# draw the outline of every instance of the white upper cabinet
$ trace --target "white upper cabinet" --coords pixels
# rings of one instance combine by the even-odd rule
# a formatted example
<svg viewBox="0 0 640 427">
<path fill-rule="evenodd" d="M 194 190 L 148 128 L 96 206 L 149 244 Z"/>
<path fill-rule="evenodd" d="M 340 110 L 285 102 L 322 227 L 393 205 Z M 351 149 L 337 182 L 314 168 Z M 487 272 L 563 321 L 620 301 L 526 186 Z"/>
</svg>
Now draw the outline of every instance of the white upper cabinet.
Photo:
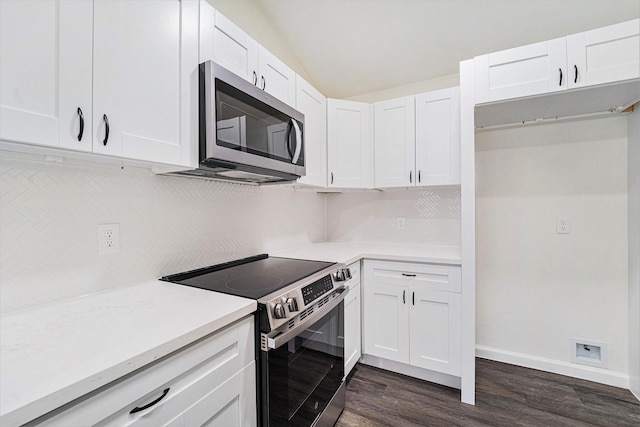
<svg viewBox="0 0 640 427">
<path fill-rule="evenodd" d="M 302 184 L 320 187 L 326 187 L 327 179 L 327 99 L 307 82 L 298 75 L 296 78 L 296 109 L 304 114 L 305 118 L 304 127 L 304 139 L 305 151 L 304 155 L 306 174 L 304 177 L 299 178 L 298 182 Z"/>
<path fill-rule="evenodd" d="M 633 20 L 573 35 L 567 37 L 567 60 L 569 76 L 569 88 L 607 83 L 632 79 L 640 77 L 640 19 Z"/>
<path fill-rule="evenodd" d="M 294 107 L 296 98 L 296 73 L 267 50 L 260 45 L 246 33 L 221 13 L 217 11 L 205 1 L 201 1 L 200 32 L 200 62 L 212 60 L 255 85 L 261 88 L 278 99 Z"/>
<path fill-rule="evenodd" d="M 92 107 L 92 57 L 93 3 L 88 1 L 31 0 L 1 0 L 0 5 L 0 85 L 0 139 L 11 141 L 75 149 L 91 151 Z"/>
<path fill-rule="evenodd" d="M 201 53 L 209 56 L 199 58 L 201 63 L 207 60 L 212 60 L 227 69 L 253 83 L 257 84 L 259 80 L 258 71 L 258 43 L 222 14 L 215 10 L 204 1 L 202 8 L 210 8 L 210 10 L 203 13 L 214 13 L 215 17 L 213 32 L 213 43 L 211 48 L 201 48 Z M 211 40 L 205 39 L 206 35 L 211 33 L 211 29 L 206 27 L 201 29 L 203 35 L 201 37 L 205 46 L 209 45 Z"/>
<path fill-rule="evenodd" d="M 259 45 L 258 54 L 259 73 L 260 77 L 257 85 L 274 97 L 292 106 L 295 106 L 296 96 L 296 73 L 276 57 L 263 47 Z"/>
<path fill-rule="evenodd" d="M 327 116 L 328 176 L 328 186 L 343 188 L 371 188 L 373 184 L 373 150 L 371 112 L 371 104 L 333 99 L 327 99 L 328 112 Z"/>
<path fill-rule="evenodd" d="M 459 88 L 455 87 L 417 95 L 375 103 L 374 107 L 375 137 L 375 186 L 379 188 L 421 186 L 456 185 L 460 184 L 460 129 Z"/>
<path fill-rule="evenodd" d="M 575 88 L 640 78 L 640 19 L 629 21 L 561 38 L 480 56 L 474 58 L 474 71 L 476 78 L 476 103 L 482 103 L 541 94 Z"/>
<path fill-rule="evenodd" d="M 197 120 L 198 2 L 194 0 L 174 0 L 161 2 L 110 0 L 80 1 L 1 1 L 2 104 L 0 139 L 68 148 L 133 159 L 175 165 L 190 166 L 197 162 Z"/>
<path fill-rule="evenodd" d="M 474 59 L 474 64 L 476 80 L 476 103 L 488 102 L 505 99 L 521 97 L 567 89 L 566 50 L 566 42 L 564 38 L 538 43 L 480 56 Z"/>
<path fill-rule="evenodd" d="M 415 148 L 416 158 L 416 185 L 420 186 L 441 185 L 460 185 L 460 102 L 459 87 L 455 87 L 417 95 L 415 99 L 416 109 L 416 144 Z"/>
<path fill-rule="evenodd" d="M 380 188 L 412 186 L 416 183 L 415 162 L 415 119 L 414 96 L 409 96 L 380 102 L 374 104 L 374 130 L 375 164 L 375 186 Z"/>
<path fill-rule="evenodd" d="M 195 104 L 198 57 L 198 2 L 191 0 L 172 0 L 163 2 L 111 0 L 96 0 L 94 23 L 94 152 L 156 162 L 190 166 L 191 151 L 196 149 L 196 111 Z"/>
</svg>

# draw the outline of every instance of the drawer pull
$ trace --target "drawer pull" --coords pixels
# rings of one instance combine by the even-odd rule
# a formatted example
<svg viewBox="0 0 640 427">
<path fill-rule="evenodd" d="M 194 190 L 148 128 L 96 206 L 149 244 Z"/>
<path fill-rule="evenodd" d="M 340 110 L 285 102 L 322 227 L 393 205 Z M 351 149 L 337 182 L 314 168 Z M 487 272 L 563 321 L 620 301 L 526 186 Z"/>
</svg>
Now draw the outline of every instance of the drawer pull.
<svg viewBox="0 0 640 427">
<path fill-rule="evenodd" d="M 416 277 L 416 274 L 412 274 L 402 273 L 402 276 L 409 277 Z"/>
<path fill-rule="evenodd" d="M 403 304 L 406 304 L 406 290 L 403 290 Z"/>
<path fill-rule="evenodd" d="M 163 392 L 163 394 L 155 400 L 151 402 L 146 405 L 140 407 L 136 407 L 131 410 L 129 414 L 133 414 L 142 411 L 151 407 L 155 405 L 161 401 L 168 393 L 170 390 L 170 388 L 166 388 Z"/>
<path fill-rule="evenodd" d="M 105 136 L 103 141 L 103 145 L 106 146 L 108 141 L 109 135 L 109 122 L 108 118 L 106 114 L 103 114 L 103 120 L 105 124 Z"/>
<path fill-rule="evenodd" d="M 77 108 L 77 113 L 79 117 L 79 132 L 77 136 L 78 141 L 81 141 L 83 136 L 84 128 L 84 120 L 83 113 L 80 107 Z"/>
</svg>

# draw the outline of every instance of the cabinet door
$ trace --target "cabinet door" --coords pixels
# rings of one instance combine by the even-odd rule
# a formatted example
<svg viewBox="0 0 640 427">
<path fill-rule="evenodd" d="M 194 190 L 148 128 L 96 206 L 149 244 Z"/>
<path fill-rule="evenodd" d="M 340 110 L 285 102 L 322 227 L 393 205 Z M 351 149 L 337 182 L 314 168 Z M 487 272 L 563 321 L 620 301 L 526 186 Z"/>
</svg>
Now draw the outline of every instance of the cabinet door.
<svg viewBox="0 0 640 427">
<path fill-rule="evenodd" d="M 404 363 L 409 363 L 409 316 L 408 309 L 409 287 L 390 285 L 386 283 L 384 274 L 378 274 L 371 264 L 365 264 L 364 295 L 364 353 Z"/>
<path fill-rule="evenodd" d="M 417 185 L 453 185 L 460 184 L 460 112 L 459 87 L 452 88 L 416 95 L 416 165 Z"/>
<path fill-rule="evenodd" d="M 295 72 L 262 46 L 259 46 L 258 53 L 258 59 L 260 79 L 258 85 L 269 94 L 291 106 L 295 107 L 296 95 L 296 76 Z"/>
<path fill-rule="evenodd" d="M 375 157 L 375 187 L 403 187 L 415 185 L 416 180 L 415 171 L 415 109 L 413 96 L 379 102 L 374 105 L 374 135 Z"/>
<path fill-rule="evenodd" d="M 327 169 L 327 131 L 326 127 L 327 113 L 326 98 L 301 77 L 297 75 L 296 80 L 296 109 L 303 113 L 305 117 L 304 132 L 305 152 L 303 153 L 305 161 L 306 175 L 298 179 L 298 183 L 320 187 L 326 187 Z"/>
<path fill-rule="evenodd" d="M 349 374 L 360 358 L 361 354 L 361 302 L 360 293 L 362 288 L 358 285 L 349 289 L 349 293 L 345 299 L 344 312 L 344 331 L 345 377 Z"/>
<path fill-rule="evenodd" d="M 418 288 L 411 288 L 411 299 L 410 322 L 411 326 L 410 339 L 411 346 L 410 353 L 410 365 L 458 376 L 460 375 L 460 294 L 456 293 L 430 290 Z"/>
<path fill-rule="evenodd" d="M 327 103 L 328 111 L 328 130 L 327 134 L 328 156 L 328 187 L 354 188 L 370 188 L 373 183 L 373 149 L 372 138 L 371 105 L 358 102 L 328 99 Z"/>
<path fill-rule="evenodd" d="M 244 32 L 232 22 L 219 12 L 216 11 L 213 49 L 214 61 L 225 68 L 234 73 L 257 85 L 259 80 L 258 69 L 258 46 L 257 42 Z"/>
<path fill-rule="evenodd" d="M 569 81 L 569 88 L 600 84 L 636 78 L 640 78 L 640 19 L 629 21 L 573 35 L 567 37 L 567 46 Z"/>
<path fill-rule="evenodd" d="M 252 362 L 239 373 L 221 385 L 215 388 L 203 398 L 198 401 L 182 415 L 176 418 L 165 426 L 169 427 L 207 426 L 212 427 L 244 426 L 251 427 L 257 425 L 256 399 L 255 370 L 255 362 Z"/>
<path fill-rule="evenodd" d="M 197 119 L 198 11 L 198 2 L 194 0 L 149 1 L 95 0 L 94 7 L 94 152 L 163 163 L 189 166 L 195 160 Z"/>
<path fill-rule="evenodd" d="M 480 103 L 527 96 L 563 90 L 567 89 L 568 77 L 566 67 L 566 37 L 552 40 L 480 56 L 474 59 L 474 70 L 476 81 L 476 103 Z"/>
<path fill-rule="evenodd" d="M 92 52 L 93 6 L 91 1 L 47 0 L 1 0 L 0 5 L 0 88 L 0 139 L 87 151 L 91 151 L 92 107 Z M 79 131 L 83 123 L 83 133 Z"/>
</svg>

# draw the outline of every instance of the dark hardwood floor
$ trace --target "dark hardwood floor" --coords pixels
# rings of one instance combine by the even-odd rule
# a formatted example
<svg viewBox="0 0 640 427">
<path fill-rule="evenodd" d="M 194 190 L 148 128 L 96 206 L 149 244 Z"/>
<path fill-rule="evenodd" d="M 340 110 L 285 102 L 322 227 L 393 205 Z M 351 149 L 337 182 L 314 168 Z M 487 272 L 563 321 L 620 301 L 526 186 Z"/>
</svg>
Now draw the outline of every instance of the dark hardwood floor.
<svg viewBox="0 0 640 427">
<path fill-rule="evenodd" d="M 476 406 L 461 404 L 459 391 L 375 368 L 358 364 L 347 383 L 347 397 L 346 408 L 337 423 L 336 427 L 367 426 L 599 426 L 613 427 L 640 426 L 640 404 L 629 391 L 596 383 L 482 359 L 476 359 Z"/>
</svg>

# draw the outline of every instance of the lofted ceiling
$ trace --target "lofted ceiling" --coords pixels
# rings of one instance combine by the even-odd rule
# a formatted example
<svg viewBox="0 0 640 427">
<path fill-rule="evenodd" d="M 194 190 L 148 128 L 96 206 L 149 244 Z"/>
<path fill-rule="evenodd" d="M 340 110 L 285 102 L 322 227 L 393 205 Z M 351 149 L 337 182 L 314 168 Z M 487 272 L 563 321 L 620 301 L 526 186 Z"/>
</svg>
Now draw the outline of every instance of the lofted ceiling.
<svg viewBox="0 0 640 427">
<path fill-rule="evenodd" d="M 554 38 L 640 17 L 640 0 L 252 0 L 260 7 L 282 40 L 289 45 L 312 83 L 328 97 L 347 98 L 456 74 L 460 61 L 482 54 Z"/>
</svg>

